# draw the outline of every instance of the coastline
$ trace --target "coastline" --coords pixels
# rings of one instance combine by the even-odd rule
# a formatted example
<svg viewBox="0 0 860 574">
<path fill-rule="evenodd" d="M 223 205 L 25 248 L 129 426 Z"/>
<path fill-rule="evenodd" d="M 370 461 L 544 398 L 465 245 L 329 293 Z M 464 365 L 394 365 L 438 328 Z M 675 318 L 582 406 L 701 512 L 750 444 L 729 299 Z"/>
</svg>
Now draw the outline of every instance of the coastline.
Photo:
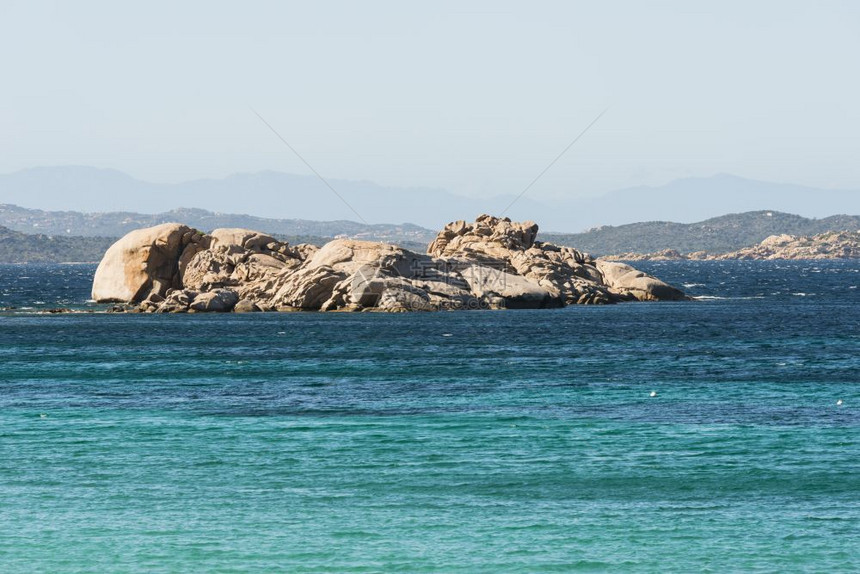
<svg viewBox="0 0 860 574">
<path fill-rule="evenodd" d="M 759 244 L 726 253 L 710 253 L 702 250 L 685 254 L 671 248 L 652 253 L 639 253 L 633 252 L 606 256 L 602 259 L 613 261 L 660 261 L 681 260 L 702 261 L 725 260 L 821 260 L 860 259 L 860 232 L 842 231 L 834 231 L 812 236 L 797 236 L 785 234 L 769 236 Z"/>
</svg>

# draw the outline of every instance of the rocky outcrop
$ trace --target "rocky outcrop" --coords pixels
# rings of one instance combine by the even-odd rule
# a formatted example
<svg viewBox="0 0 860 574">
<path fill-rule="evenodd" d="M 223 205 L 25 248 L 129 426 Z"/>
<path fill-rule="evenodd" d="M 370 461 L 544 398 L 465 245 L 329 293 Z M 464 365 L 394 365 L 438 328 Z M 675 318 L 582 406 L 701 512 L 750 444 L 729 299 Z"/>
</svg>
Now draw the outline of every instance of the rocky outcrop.
<svg viewBox="0 0 860 574">
<path fill-rule="evenodd" d="M 776 235 L 768 237 L 758 245 L 718 256 L 712 258 L 717 259 L 760 259 L 764 260 L 781 259 L 853 259 L 860 258 L 860 232 L 831 232 L 808 237 L 801 237 L 789 235 Z"/>
<path fill-rule="evenodd" d="M 630 252 L 604 256 L 600 258 L 605 261 L 671 261 L 689 259 L 696 254 L 683 254 L 676 250 L 672 249 L 667 249 L 652 253 L 642 253 Z"/>
<path fill-rule="evenodd" d="M 682 292 L 626 265 L 595 260 L 583 252 L 536 241 L 538 226 L 531 222 L 519 223 L 482 214 L 473 224 L 460 221 L 445 226 L 423 255 L 384 243 L 342 239 L 332 241 L 321 248 L 305 245 L 291 246 L 263 233 L 241 229 L 218 229 L 207 235 L 178 224 L 168 224 L 130 233 L 107 251 L 94 280 L 93 298 L 99 301 L 123 301 L 136 304 L 135 311 L 164 312 L 309 310 L 338 311 L 376 310 L 393 312 L 427 310 L 561 307 L 572 304 L 601 304 L 632 300 L 651 301 L 686 299 Z"/>
<path fill-rule="evenodd" d="M 841 231 L 843 232 L 829 232 L 809 237 L 784 234 L 769 236 L 757 245 L 722 254 L 713 254 L 702 251 L 684 254 L 674 250 L 667 250 L 648 254 L 628 253 L 605 257 L 605 260 L 619 261 L 704 260 L 787 260 L 810 259 L 853 259 L 860 258 L 860 232 Z"/>
<path fill-rule="evenodd" d="M 152 294 L 163 297 L 168 289 L 181 287 L 184 268 L 195 255 L 209 247 L 209 240 L 202 233 L 187 226 L 175 223 L 166 223 L 153 227 L 132 231 L 111 246 L 104 255 L 96 271 L 93 282 L 92 297 L 97 301 L 137 302 L 145 299 Z"/>
<path fill-rule="evenodd" d="M 680 300 L 684 298 L 683 294 L 675 288 L 624 263 L 598 260 L 595 264 L 603 275 L 603 280 L 613 292 L 641 301 Z"/>
<path fill-rule="evenodd" d="M 430 254 L 438 257 L 477 262 L 526 280 L 542 289 L 548 301 L 558 306 L 581 303 L 609 303 L 621 300 L 682 300 L 685 294 L 659 280 L 641 273 L 636 274 L 618 273 L 613 266 L 602 267 L 594 258 L 573 248 L 536 241 L 538 226 L 534 222 L 517 223 L 482 214 L 474 223 L 468 224 L 461 220 L 447 225 L 427 249 Z"/>
</svg>

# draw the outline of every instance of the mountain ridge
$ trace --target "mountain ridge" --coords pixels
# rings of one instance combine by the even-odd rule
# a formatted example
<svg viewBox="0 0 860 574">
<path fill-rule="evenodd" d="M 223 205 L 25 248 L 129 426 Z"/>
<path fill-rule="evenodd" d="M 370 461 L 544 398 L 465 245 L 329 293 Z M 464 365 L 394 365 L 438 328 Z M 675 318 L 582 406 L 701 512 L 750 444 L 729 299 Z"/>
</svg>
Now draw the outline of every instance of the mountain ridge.
<svg viewBox="0 0 860 574">
<path fill-rule="evenodd" d="M 586 190 L 577 190 L 575 197 L 540 198 L 540 182 L 528 193 L 518 198 L 523 182 L 507 181 L 494 197 L 468 197 L 443 189 L 428 187 L 401 187 L 382 185 L 366 180 L 326 179 L 343 202 L 314 175 L 294 174 L 270 170 L 232 174 L 222 178 L 205 178 L 176 183 L 149 183 L 117 170 L 78 166 L 43 166 L 0 175 L 0 203 L 22 205 L 35 209 L 98 212 L 124 212 L 154 215 L 165 207 L 191 206 L 217 213 L 243 212 L 253 217 L 315 221 L 336 220 L 382 224 L 389 222 L 408 222 L 427 229 L 438 229 L 451 221 L 481 213 L 498 213 L 513 204 L 504 214 L 517 221 L 536 220 L 546 232 L 574 233 L 601 225 L 620 225 L 657 220 L 692 223 L 729 213 L 768 210 L 799 214 L 806 217 L 825 217 L 833 213 L 860 213 L 860 190 L 824 189 L 801 185 L 760 181 L 729 174 L 677 179 L 661 185 L 623 188 L 597 196 L 581 197 Z M 566 186 L 572 190 L 576 184 L 572 182 Z"/>
<path fill-rule="evenodd" d="M 43 166 L 0 175 L 0 203 L 27 206 L 34 209 L 97 212 L 128 212 L 155 215 L 161 206 L 186 205 L 218 213 L 227 213 L 239 210 L 260 217 L 317 221 L 366 219 L 366 224 L 386 224 L 390 221 L 411 222 L 436 229 L 466 213 L 482 213 L 488 204 L 503 209 L 515 196 L 502 194 L 491 198 L 470 198 L 441 189 L 425 187 L 392 187 L 365 180 L 327 178 L 324 183 L 314 175 L 295 174 L 270 170 L 236 173 L 220 178 L 204 178 L 175 183 L 154 183 L 141 180 L 117 170 L 79 166 Z M 509 215 L 527 219 L 534 218 L 544 206 L 528 198 L 521 198 Z M 337 190 L 336 196 L 327 186 Z"/>
</svg>

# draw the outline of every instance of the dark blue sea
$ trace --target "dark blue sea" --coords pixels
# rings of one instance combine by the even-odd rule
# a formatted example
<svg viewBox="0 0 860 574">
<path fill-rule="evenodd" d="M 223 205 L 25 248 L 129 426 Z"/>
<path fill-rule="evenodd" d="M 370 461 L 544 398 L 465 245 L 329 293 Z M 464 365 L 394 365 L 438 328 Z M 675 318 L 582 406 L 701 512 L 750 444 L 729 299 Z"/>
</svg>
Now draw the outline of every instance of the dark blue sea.
<svg viewBox="0 0 860 574">
<path fill-rule="evenodd" d="M 103 306 L 87 303 L 93 265 L 0 265 L 0 411 L 0 572 L 492 572 L 575 571 L 670 572 L 853 572 L 860 565 L 860 262 L 673 262 L 636 264 L 698 297 L 693 303 L 639 303 L 533 311 L 487 311 L 416 314 L 105 314 Z M 93 312 L 48 314 L 58 306 Z"/>
</svg>

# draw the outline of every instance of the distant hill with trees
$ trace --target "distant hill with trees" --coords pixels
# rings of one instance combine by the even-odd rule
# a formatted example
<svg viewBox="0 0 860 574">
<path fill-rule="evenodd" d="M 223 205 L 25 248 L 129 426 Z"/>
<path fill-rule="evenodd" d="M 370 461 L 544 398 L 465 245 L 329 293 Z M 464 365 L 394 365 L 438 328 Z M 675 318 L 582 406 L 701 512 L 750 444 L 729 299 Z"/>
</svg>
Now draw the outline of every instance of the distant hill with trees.
<svg viewBox="0 0 860 574">
<path fill-rule="evenodd" d="M 115 239 L 100 237 L 73 237 L 53 236 L 42 234 L 25 234 L 0 226 L 0 263 L 75 262 L 97 262 Z"/>
<path fill-rule="evenodd" d="M 772 235 L 814 235 L 830 231 L 860 231 L 860 216 L 838 215 L 817 219 L 773 211 L 755 211 L 736 214 L 730 214 L 691 224 L 654 221 L 615 226 L 605 226 L 574 234 L 540 233 L 539 240 L 575 247 L 594 255 L 603 255 L 625 253 L 651 253 L 668 249 L 673 249 L 683 253 L 706 251 L 710 253 L 723 253 L 754 245 Z"/>
<path fill-rule="evenodd" d="M 0 226 L 0 263 L 32 263 L 99 262 L 110 245 L 116 241 L 117 237 L 94 237 L 35 234 L 26 234 Z M 320 246 L 332 239 L 309 235 L 291 236 L 274 234 L 277 238 L 290 244 L 309 243 Z"/>
<path fill-rule="evenodd" d="M 231 227 L 252 229 L 275 235 L 302 238 L 327 239 L 342 235 L 354 238 L 398 243 L 407 242 L 425 245 L 434 239 L 437 232 L 410 224 L 368 224 L 345 220 L 339 221 L 317 221 L 298 219 L 274 219 L 234 213 L 218 213 L 202 209 L 182 208 L 155 214 L 127 212 L 111 212 L 89 213 L 74 211 L 48 211 L 26 208 L 10 204 L 0 204 L 0 225 L 24 233 L 40 233 L 52 235 L 109 237 L 120 237 L 135 229 L 170 222 L 179 222 L 207 232 L 217 228 Z"/>
<path fill-rule="evenodd" d="M 269 220 L 261 218 L 216 214 L 202 210 L 183 210 L 157 216 L 134 214 L 87 214 L 76 212 L 45 212 L 0 205 L 0 225 L 7 219 L 17 219 L 19 228 L 65 230 L 60 232 L 30 234 L 0 226 L 0 259 L 2 263 L 99 261 L 105 250 L 119 237 L 132 229 L 154 225 L 165 220 L 179 221 L 207 231 L 220 227 L 245 227 L 267 232 L 290 244 L 307 243 L 321 245 L 338 236 L 389 242 L 414 251 L 423 252 L 436 233 L 421 227 L 383 224 L 370 226 L 353 222 L 324 222 L 302 221 L 300 226 L 294 225 L 297 220 Z M 772 235 L 812 236 L 830 231 L 860 231 L 860 216 L 839 215 L 818 219 L 772 211 L 757 211 L 723 216 L 696 223 L 649 222 L 600 227 L 578 234 L 539 233 L 538 240 L 571 246 L 594 255 L 606 255 L 626 253 L 652 253 L 669 249 L 684 253 L 699 251 L 718 254 L 753 246 Z M 114 231 L 103 236 L 89 235 L 97 231 Z M 81 225 L 85 225 L 89 234 L 81 233 Z"/>
</svg>

